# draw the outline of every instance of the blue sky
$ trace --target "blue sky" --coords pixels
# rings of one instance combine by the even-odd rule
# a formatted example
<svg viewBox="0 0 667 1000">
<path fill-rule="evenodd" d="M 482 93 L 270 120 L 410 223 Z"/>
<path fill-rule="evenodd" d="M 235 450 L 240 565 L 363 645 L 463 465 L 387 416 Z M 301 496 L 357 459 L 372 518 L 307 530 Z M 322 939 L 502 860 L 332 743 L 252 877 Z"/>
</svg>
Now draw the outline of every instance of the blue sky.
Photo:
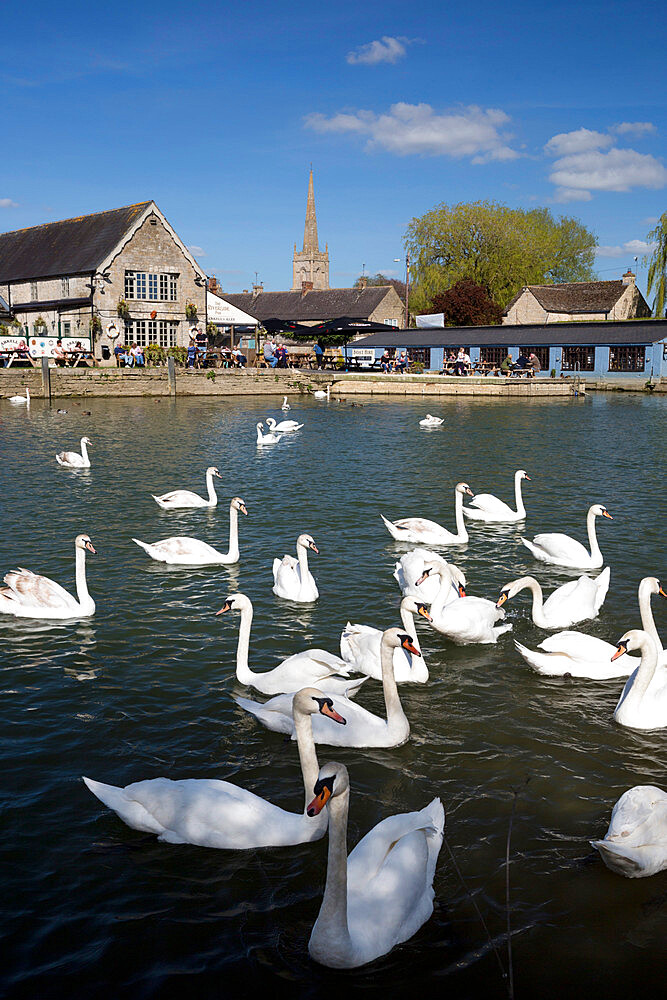
<svg viewBox="0 0 667 1000">
<path fill-rule="evenodd" d="M 290 288 L 293 244 L 301 246 L 309 165 L 313 163 L 320 243 L 329 245 L 332 285 L 349 285 L 362 270 L 400 275 L 406 224 L 438 203 L 488 199 L 523 207 L 546 205 L 557 214 L 576 215 L 597 234 L 601 249 L 597 263 L 600 278 L 618 277 L 638 253 L 640 284 L 646 284 L 641 262 L 647 231 L 667 206 L 665 22 L 663 3 L 566 3 L 539 7 L 524 2 L 335 4 L 241 2 L 220 4 L 162 2 L 158 5 L 33 2 L 30 6 L 6 0 L 0 12 L 3 40 L 0 80 L 4 139 L 0 173 L 0 232 L 153 198 L 205 268 L 230 292 L 250 287 L 257 274 L 268 290 Z"/>
</svg>

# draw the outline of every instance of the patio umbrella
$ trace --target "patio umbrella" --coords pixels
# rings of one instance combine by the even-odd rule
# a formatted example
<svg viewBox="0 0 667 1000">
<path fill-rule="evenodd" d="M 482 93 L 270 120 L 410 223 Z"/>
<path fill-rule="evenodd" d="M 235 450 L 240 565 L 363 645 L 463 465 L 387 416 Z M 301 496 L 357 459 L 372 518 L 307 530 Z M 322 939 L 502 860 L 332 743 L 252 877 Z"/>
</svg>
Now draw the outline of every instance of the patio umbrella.
<svg viewBox="0 0 667 1000">
<path fill-rule="evenodd" d="M 262 326 L 268 334 L 286 333 L 295 334 L 299 336 L 307 336 L 311 334 L 313 328 L 293 321 L 276 318 L 269 318 L 260 321 Z"/>
</svg>

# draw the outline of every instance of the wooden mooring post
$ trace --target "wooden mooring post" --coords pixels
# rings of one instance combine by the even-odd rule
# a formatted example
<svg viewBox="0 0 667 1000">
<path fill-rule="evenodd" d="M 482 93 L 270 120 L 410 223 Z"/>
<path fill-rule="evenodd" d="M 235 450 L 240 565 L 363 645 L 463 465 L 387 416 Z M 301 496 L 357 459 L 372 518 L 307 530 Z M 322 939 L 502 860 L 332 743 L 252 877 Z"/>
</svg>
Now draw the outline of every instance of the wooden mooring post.
<svg viewBox="0 0 667 1000">
<path fill-rule="evenodd" d="M 167 359 L 168 380 L 169 392 L 172 396 L 176 396 L 176 377 L 175 360 L 171 355 Z"/>
<path fill-rule="evenodd" d="M 49 362 L 48 357 L 44 356 L 41 359 L 42 392 L 43 397 L 51 401 L 51 384 Z"/>
</svg>

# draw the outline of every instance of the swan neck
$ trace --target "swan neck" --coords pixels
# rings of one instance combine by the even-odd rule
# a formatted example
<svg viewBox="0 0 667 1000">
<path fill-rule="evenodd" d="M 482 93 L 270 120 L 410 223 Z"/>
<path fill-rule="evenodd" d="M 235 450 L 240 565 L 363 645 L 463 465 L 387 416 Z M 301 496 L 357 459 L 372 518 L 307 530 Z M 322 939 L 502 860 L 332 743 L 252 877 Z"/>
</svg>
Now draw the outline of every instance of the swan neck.
<svg viewBox="0 0 667 1000">
<path fill-rule="evenodd" d="M 598 560 L 602 560 L 602 555 L 599 546 L 596 534 L 596 516 L 590 509 L 587 516 L 587 527 L 590 551 L 592 561 Z"/>
<path fill-rule="evenodd" d="M 241 609 L 241 619 L 239 629 L 239 635 L 237 648 L 236 671 L 237 679 L 243 684 L 251 686 L 255 677 L 254 672 L 250 670 L 248 663 L 249 644 L 253 615 L 253 609 L 251 605 Z"/>
<path fill-rule="evenodd" d="M 236 561 L 239 559 L 238 526 L 238 512 L 235 506 L 231 505 L 230 510 L 229 537 L 229 549 L 228 556 Z"/>
<path fill-rule="evenodd" d="M 645 693 L 654 675 L 658 660 L 658 651 L 652 638 L 649 637 L 642 642 L 640 648 L 641 660 L 637 670 L 634 682 L 626 699 L 626 705 L 629 700 L 636 701 L 640 701 Z"/>
<path fill-rule="evenodd" d="M 421 649 L 415 626 L 413 613 L 406 608 L 400 607 L 400 615 L 403 627 L 408 634 L 413 637 L 415 646 L 421 653 Z M 409 656 L 412 663 L 412 655 Z"/>
<path fill-rule="evenodd" d="M 443 569 L 438 575 L 440 580 L 440 585 L 435 598 L 431 604 L 430 612 L 433 618 L 438 618 L 443 610 L 448 596 L 448 590 L 452 585 L 451 575 Z"/>
<path fill-rule="evenodd" d="M 84 438 L 82 439 L 80 445 L 81 443 L 81 450 L 83 459 L 87 462 L 89 461 L 87 449 L 87 445 Z"/>
<path fill-rule="evenodd" d="M 653 616 L 651 604 L 651 591 L 648 584 L 641 580 L 639 587 L 638 597 L 642 629 L 650 635 L 657 647 L 659 655 L 663 650 L 662 645 Z"/>
<path fill-rule="evenodd" d="M 293 707 L 293 717 L 295 733 L 304 784 L 305 797 L 304 812 L 313 797 L 313 790 L 318 778 L 319 768 L 313 736 L 311 715 Z"/>
<path fill-rule="evenodd" d="M 301 581 L 307 580 L 307 575 L 309 571 L 308 564 L 308 559 L 307 548 L 303 545 L 299 545 L 297 548 L 297 556 L 301 573 Z"/>
<path fill-rule="evenodd" d="M 92 603 L 87 586 L 86 573 L 86 560 L 85 549 L 76 547 L 75 576 L 77 596 L 79 604 L 83 607 Z"/>
<path fill-rule="evenodd" d="M 342 945 L 351 949 L 347 918 L 347 834 L 349 799 L 349 788 L 343 793 L 330 799 L 327 807 L 329 811 L 329 834 L 327 874 L 323 900 L 317 920 L 317 936 L 326 947 L 329 940 L 338 952 Z"/>
<path fill-rule="evenodd" d="M 383 689 L 385 704 L 387 724 L 390 725 L 393 721 L 405 718 L 400 699 L 394 671 L 393 656 L 393 648 L 381 641 L 381 665 Z"/>
<path fill-rule="evenodd" d="M 217 496 L 213 481 L 213 473 L 208 472 L 206 478 L 208 493 L 208 497 L 210 505 L 213 506 L 217 505 Z"/>
<path fill-rule="evenodd" d="M 460 541 L 467 541 L 469 536 L 465 524 L 465 518 L 463 512 L 463 494 L 456 490 L 455 493 L 455 520 L 457 531 L 457 539 Z"/>
<path fill-rule="evenodd" d="M 532 578 L 526 578 L 523 582 L 523 587 L 529 589 L 532 595 L 532 617 L 534 624 L 540 627 L 549 627 L 543 611 L 543 591 L 538 581 Z"/>
<path fill-rule="evenodd" d="M 525 508 L 522 496 L 522 485 L 521 487 L 522 477 L 518 471 L 515 475 L 515 503 L 518 515 L 525 515 Z"/>
</svg>

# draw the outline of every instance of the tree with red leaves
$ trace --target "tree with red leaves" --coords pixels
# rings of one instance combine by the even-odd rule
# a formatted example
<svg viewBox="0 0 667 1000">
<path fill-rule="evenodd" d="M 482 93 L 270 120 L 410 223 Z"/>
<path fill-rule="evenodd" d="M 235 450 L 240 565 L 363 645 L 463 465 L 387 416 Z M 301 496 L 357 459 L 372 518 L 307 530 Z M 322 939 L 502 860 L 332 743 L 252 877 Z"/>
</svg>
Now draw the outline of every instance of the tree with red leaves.
<svg viewBox="0 0 667 1000">
<path fill-rule="evenodd" d="M 444 313 L 445 326 L 470 326 L 499 325 L 502 321 L 502 309 L 492 298 L 484 286 L 468 279 L 461 279 L 446 291 L 434 297 L 428 311 L 432 313 Z"/>
</svg>

